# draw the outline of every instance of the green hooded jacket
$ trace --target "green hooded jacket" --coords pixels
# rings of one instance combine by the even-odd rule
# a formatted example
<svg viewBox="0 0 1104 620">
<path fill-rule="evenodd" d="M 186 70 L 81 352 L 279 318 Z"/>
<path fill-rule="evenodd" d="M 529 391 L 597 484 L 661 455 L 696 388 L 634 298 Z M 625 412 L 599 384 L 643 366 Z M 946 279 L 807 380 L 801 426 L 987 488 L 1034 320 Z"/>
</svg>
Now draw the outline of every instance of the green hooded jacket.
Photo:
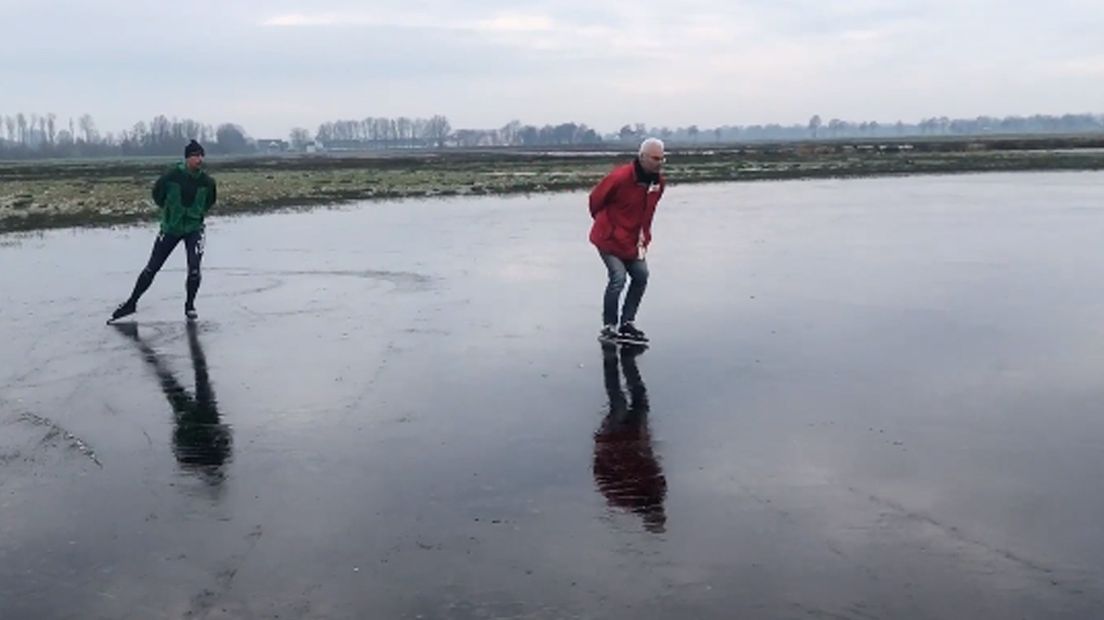
<svg viewBox="0 0 1104 620">
<path fill-rule="evenodd" d="M 216 200 L 216 181 L 201 168 L 195 172 L 189 171 L 184 163 L 180 162 L 167 170 L 154 184 L 152 194 L 154 202 L 162 209 L 161 220 L 161 232 L 172 236 L 183 236 L 202 229 L 205 216 Z"/>
</svg>

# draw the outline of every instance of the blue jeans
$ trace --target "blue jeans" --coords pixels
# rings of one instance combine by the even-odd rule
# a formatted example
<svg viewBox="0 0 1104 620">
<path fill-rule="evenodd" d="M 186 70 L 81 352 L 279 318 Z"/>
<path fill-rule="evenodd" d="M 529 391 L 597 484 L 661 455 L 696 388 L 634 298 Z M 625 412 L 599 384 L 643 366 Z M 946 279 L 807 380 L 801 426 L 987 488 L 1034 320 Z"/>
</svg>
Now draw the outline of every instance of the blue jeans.
<svg viewBox="0 0 1104 620">
<path fill-rule="evenodd" d="M 622 323 L 635 321 L 636 314 L 646 288 L 649 273 L 646 261 L 642 259 L 625 261 L 615 256 L 599 252 L 608 272 L 608 282 L 605 289 L 603 308 L 603 324 L 608 325 L 618 325 L 618 306 L 621 294 L 625 286 L 627 276 L 632 278 L 623 305 L 620 318 Z"/>
</svg>

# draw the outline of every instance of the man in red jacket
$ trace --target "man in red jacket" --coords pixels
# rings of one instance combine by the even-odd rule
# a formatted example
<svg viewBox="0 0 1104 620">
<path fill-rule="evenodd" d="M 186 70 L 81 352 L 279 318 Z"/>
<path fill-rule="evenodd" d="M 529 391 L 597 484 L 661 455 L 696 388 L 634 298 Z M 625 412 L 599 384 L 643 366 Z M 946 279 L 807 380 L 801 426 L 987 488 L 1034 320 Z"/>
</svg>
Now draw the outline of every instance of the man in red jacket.
<svg viewBox="0 0 1104 620">
<path fill-rule="evenodd" d="M 645 343 L 649 340 L 633 323 L 647 284 L 648 272 L 645 255 L 652 238 L 651 226 L 656 207 L 664 191 L 666 181 L 661 171 L 665 160 L 663 142 L 655 138 L 648 138 L 642 142 L 638 155 L 632 162 L 616 168 L 590 192 L 589 207 L 593 220 L 589 238 L 596 247 L 608 271 L 608 282 L 605 290 L 603 306 L 603 327 L 599 335 L 600 340 Z M 618 304 L 628 276 L 631 280 L 621 311 L 618 327 Z"/>
</svg>

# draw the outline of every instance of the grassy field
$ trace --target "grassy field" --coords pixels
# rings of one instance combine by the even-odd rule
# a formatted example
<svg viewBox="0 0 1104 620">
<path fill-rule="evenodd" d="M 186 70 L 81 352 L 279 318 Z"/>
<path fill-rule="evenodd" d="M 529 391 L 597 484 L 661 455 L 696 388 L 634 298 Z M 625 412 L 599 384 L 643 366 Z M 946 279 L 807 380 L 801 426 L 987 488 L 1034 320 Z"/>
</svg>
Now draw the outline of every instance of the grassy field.
<svg viewBox="0 0 1104 620">
<path fill-rule="evenodd" d="M 545 152 L 509 150 L 485 150 L 382 154 L 337 154 L 229 159 L 209 158 L 208 167 L 219 183 L 218 214 L 246 213 L 371 199 L 541 192 L 590 187 L 617 163 L 629 160 L 631 152 L 560 150 Z M 667 173 L 672 184 L 702 182 L 996 171 L 1104 169 L 1104 137 L 1009 137 L 988 139 L 861 141 L 747 145 L 671 150 Z M 154 159 L 0 162 L 0 233 L 66 226 L 106 225 L 156 219 L 157 212 L 148 195 L 155 177 L 174 160 Z"/>
</svg>

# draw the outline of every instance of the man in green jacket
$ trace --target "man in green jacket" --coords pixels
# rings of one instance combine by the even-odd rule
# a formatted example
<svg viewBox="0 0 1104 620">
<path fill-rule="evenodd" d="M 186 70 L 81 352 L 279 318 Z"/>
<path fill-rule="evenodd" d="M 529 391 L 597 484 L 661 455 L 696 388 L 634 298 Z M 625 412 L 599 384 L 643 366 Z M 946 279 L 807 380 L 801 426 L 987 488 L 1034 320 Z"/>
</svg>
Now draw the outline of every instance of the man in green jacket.
<svg viewBox="0 0 1104 620">
<path fill-rule="evenodd" d="M 155 276 L 180 241 L 184 241 L 187 254 L 187 265 L 185 315 L 190 321 L 198 318 L 194 303 L 201 279 L 200 267 L 204 249 L 204 218 L 216 199 L 216 182 L 203 168 L 204 148 L 193 139 L 186 147 L 184 161 L 173 166 L 156 181 L 152 191 L 153 200 L 161 210 L 160 233 L 155 241 L 149 261 L 138 277 L 131 296 L 114 310 L 109 322 L 136 312 L 137 301 L 152 283 Z"/>
</svg>

